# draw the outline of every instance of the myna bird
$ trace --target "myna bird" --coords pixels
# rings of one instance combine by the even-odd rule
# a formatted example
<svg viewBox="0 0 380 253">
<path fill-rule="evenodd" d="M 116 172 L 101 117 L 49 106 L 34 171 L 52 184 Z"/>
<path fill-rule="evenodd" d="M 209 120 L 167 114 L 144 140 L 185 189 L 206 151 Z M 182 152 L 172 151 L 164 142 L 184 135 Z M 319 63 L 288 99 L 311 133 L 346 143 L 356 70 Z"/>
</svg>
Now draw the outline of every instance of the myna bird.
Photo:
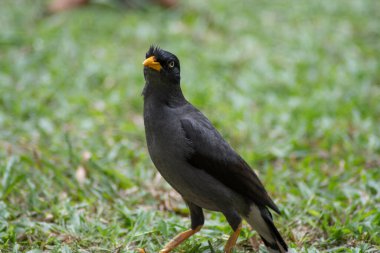
<svg viewBox="0 0 380 253">
<path fill-rule="evenodd" d="M 204 223 L 203 209 L 221 212 L 225 217 L 234 231 L 229 238 L 223 252 L 230 253 L 236 242 L 244 219 L 258 232 L 269 252 L 287 252 L 287 245 L 273 223 L 269 208 L 280 214 L 279 209 L 272 200 L 257 176 L 250 167 L 223 138 L 206 117 L 190 103 L 185 99 L 180 86 L 180 63 L 177 57 L 173 54 L 157 47 L 151 46 L 146 54 L 146 58 L 143 63 L 144 67 L 145 86 L 143 91 L 144 103 L 144 120 L 147 144 L 150 156 L 154 164 L 162 176 L 183 198 L 190 210 L 191 222 L 191 229 L 181 233 L 164 246 L 160 253 L 170 252 L 185 240 L 200 230 Z"/>
</svg>

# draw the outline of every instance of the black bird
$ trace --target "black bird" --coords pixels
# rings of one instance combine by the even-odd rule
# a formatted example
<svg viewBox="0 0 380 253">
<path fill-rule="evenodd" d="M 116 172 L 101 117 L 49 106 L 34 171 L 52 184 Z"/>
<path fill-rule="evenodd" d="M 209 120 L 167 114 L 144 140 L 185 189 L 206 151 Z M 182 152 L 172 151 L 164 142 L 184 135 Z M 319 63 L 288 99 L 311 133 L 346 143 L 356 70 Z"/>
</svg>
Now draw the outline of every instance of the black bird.
<svg viewBox="0 0 380 253">
<path fill-rule="evenodd" d="M 144 120 L 147 144 L 150 156 L 155 166 L 163 177 L 183 198 L 189 207 L 191 219 L 191 229 L 181 233 L 169 242 L 160 252 L 165 253 L 171 251 L 185 240 L 200 230 L 204 223 L 203 209 L 222 212 L 234 231 L 231 235 L 225 247 L 224 252 L 229 253 L 235 245 L 241 229 L 242 219 L 244 219 L 258 232 L 269 252 L 287 252 L 287 245 L 273 223 L 269 208 L 278 213 L 281 212 L 271 199 L 257 176 L 250 167 L 231 147 L 203 114 L 185 99 L 180 86 L 180 63 L 177 57 L 173 54 L 157 47 L 151 46 L 146 54 L 146 58 L 143 63 L 144 67 L 145 86 L 143 91 L 144 103 Z"/>
</svg>

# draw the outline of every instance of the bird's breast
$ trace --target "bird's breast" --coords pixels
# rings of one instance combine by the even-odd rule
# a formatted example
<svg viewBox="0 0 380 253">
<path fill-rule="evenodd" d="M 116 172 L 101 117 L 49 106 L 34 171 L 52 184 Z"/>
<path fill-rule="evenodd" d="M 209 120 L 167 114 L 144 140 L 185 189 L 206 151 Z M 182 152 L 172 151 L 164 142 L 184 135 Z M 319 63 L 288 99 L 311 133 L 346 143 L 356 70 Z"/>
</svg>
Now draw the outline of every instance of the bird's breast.
<svg viewBox="0 0 380 253">
<path fill-rule="evenodd" d="M 144 122 L 148 149 L 152 160 L 161 173 L 166 173 L 162 170 L 171 170 L 173 166 L 172 164 L 175 159 L 183 159 L 183 157 L 188 151 L 186 149 L 186 140 L 181 125 L 179 112 L 171 108 L 162 106 L 162 107 L 150 105 L 149 104 L 144 106 Z"/>
</svg>

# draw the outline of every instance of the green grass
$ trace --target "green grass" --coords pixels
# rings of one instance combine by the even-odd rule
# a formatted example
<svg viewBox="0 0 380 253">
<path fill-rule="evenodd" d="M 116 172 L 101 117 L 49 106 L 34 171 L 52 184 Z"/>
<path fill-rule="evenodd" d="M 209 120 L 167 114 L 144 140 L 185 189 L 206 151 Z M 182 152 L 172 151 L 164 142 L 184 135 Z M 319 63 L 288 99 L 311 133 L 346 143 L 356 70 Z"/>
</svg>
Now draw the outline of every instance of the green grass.
<svg viewBox="0 0 380 253">
<path fill-rule="evenodd" d="M 380 252 L 380 2 L 375 0 L 349 1 L 260 1 L 233 3 L 229 1 L 183 1 L 178 9 L 167 11 L 154 7 L 147 10 L 124 10 L 112 5 L 95 5 L 48 17 L 40 15 L 45 1 L 1 0 L 0 8 L 0 252 L 134 252 L 135 247 L 144 247 L 148 253 L 156 252 L 175 234 L 188 228 L 190 222 L 185 204 L 163 180 L 159 178 L 146 150 L 142 116 L 142 90 L 144 83 L 141 63 L 150 44 L 155 43 L 176 54 L 181 60 L 183 89 L 188 99 L 205 113 L 235 148 L 259 174 L 267 189 L 283 212 L 282 216 L 275 216 L 276 223 L 291 248 L 298 252 Z M 203 230 L 180 247 L 177 252 L 221 252 L 231 230 L 223 217 L 218 213 L 206 212 L 206 223 Z M 255 234 L 245 225 L 235 252 L 252 252 L 250 240 Z"/>
</svg>

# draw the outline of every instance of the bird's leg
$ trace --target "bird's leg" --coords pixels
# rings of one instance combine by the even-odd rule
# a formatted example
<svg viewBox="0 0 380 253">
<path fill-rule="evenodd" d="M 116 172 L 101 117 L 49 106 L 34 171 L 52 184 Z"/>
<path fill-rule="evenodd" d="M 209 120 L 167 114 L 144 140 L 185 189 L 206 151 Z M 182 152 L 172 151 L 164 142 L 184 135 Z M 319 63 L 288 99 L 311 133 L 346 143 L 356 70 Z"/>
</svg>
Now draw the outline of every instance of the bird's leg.
<svg viewBox="0 0 380 253">
<path fill-rule="evenodd" d="M 226 246 L 225 244 L 224 253 L 230 253 L 235 245 L 240 233 L 242 227 L 242 223 L 240 223 L 237 228 L 231 235 L 228 240 Z"/>
<path fill-rule="evenodd" d="M 238 213 L 234 210 L 230 210 L 230 211 L 223 212 L 223 213 L 227 220 L 230 225 L 234 231 L 230 236 L 226 244 L 224 249 L 224 253 L 230 253 L 235 245 L 241 230 L 242 226 L 242 219 Z"/>
<path fill-rule="evenodd" d="M 190 229 L 179 234 L 175 237 L 168 243 L 164 246 L 164 248 L 158 253 L 167 253 L 171 251 L 179 245 L 184 241 L 190 237 L 194 234 L 198 232 L 203 227 L 200 225 L 194 229 Z"/>
<path fill-rule="evenodd" d="M 165 246 L 160 252 L 161 253 L 165 253 L 169 252 L 191 236 L 199 231 L 202 227 L 204 223 L 204 217 L 202 208 L 201 208 L 193 203 L 185 199 L 185 201 L 189 207 L 191 219 L 191 229 L 181 233 L 174 238 L 167 244 Z"/>
</svg>

